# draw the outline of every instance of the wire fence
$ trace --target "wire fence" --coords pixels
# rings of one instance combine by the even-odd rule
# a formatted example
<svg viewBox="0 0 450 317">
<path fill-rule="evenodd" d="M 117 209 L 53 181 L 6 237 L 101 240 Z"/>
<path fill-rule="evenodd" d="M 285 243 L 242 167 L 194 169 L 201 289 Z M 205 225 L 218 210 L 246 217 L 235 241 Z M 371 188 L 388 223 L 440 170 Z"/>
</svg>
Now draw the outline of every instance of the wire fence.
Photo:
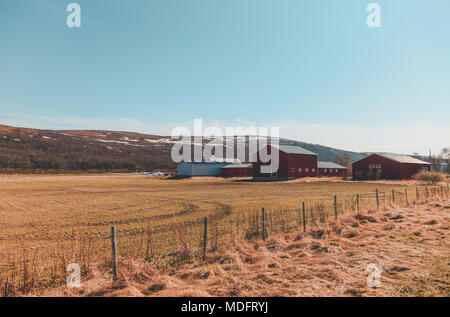
<svg viewBox="0 0 450 317">
<path fill-rule="evenodd" d="M 300 201 L 297 208 L 264 208 L 236 213 L 229 212 L 226 217 L 213 216 L 170 225 L 152 227 L 149 223 L 146 228 L 131 233 L 113 228 L 117 236 L 117 249 L 113 247 L 121 265 L 126 265 L 127 261 L 132 265 L 131 259 L 141 259 L 158 268 L 165 268 L 187 262 L 202 261 L 208 254 L 219 250 L 230 242 L 241 239 L 249 240 L 269 237 L 274 234 L 292 232 L 297 230 L 306 231 L 311 227 L 338 218 L 344 214 L 412 204 L 422 204 L 434 199 L 446 199 L 450 197 L 450 191 L 448 186 L 407 187 L 403 190 L 379 191 L 350 195 L 343 197 L 335 196 L 306 203 Z M 62 285 L 66 282 L 68 264 L 77 262 L 84 277 L 92 276 L 94 266 L 99 264 L 115 275 L 112 264 L 117 262 L 111 251 L 111 234 L 90 230 L 86 232 L 74 228 L 71 235 L 47 240 L 36 245 L 31 241 L 22 240 L 9 243 L 0 247 L 0 296 L 8 296 L 37 289 Z"/>
</svg>

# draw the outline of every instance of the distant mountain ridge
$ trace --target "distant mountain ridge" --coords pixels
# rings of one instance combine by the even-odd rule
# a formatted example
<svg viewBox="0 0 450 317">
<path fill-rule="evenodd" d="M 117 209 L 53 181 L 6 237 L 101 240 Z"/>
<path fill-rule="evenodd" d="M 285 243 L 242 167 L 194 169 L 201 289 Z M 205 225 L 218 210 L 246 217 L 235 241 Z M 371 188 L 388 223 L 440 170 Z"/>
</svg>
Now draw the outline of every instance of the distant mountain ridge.
<svg viewBox="0 0 450 317">
<path fill-rule="evenodd" d="M 299 146 L 317 154 L 318 154 L 318 161 L 327 161 L 336 162 L 336 156 L 344 157 L 346 156 L 349 158 L 350 162 L 361 158 L 368 153 L 362 153 L 350 151 L 343 150 L 325 146 L 317 144 L 306 143 L 304 142 L 285 139 L 281 139 L 280 143 L 288 145 L 294 145 Z"/>
<path fill-rule="evenodd" d="M 128 132 L 97 130 L 45 130 L 15 127 L 0 125 L 0 173 L 25 173 L 38 172 L 42 173 L 51 172 L 59 173 L 74 172 L 134 172 L 160 170 L 169 171 L 175 171 L 177 164 L 170 158 L 171 148 L 174 142 L 169 137 L 156 135 Z M 318 154 L 319 160 L 335 162 L 337 157 L 346 157 L 351 161 L 361 158 L 366 154 L 337 149 L 325 146 L 286 139 L 280 139 L 280 144 L 297 145 Z"/>
</svg>

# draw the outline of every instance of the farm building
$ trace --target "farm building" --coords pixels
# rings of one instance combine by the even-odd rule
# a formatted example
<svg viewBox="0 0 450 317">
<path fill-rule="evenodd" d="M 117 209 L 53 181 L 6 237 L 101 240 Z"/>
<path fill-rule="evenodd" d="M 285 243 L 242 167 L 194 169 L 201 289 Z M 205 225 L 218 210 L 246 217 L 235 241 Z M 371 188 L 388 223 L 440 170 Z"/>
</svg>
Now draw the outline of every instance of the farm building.
<svg viewBox="0 0 450 317">
<path fill-rule="evenodd" d="M 178 170 L 178 176 L 188 177 L 195 176 L 221 176 L 221 168 L 232 163 L 227 162 L 183 162 L 178 165 L 177 172 Z"/>
<path fill-rule="evenodd" d="M 252 176 L 253 174 L 253 165 L 251 164 L 228 164 L 230 165 L 223 166 L 221 169 L 221 176 L 224 177 L 245 177 Z"/>
<path fill-rule="evenodd" d="M 378 153 L 374 153 L 360 159 L 352 163 L 352 169 L 353 177 L 357 179 L 408 179 L 421 170 L 431 170 L 431 164 L 411 157 L 406 155 Z"/>
<path fill-rule="evenodd" d="M 319 176 L 338 177 L 342 177 L 346 175 L 347 173 L 347 168 L 345 167 L 332 162 L 325 162 L 319 161 L 318 164 L 318 174 Z"/>
<path fill-rule="evenodd" d="M 265 148 L 256 153 L 256 159 L 253 165 L 253 175 L 256 177 L 274 177 L 289 178 L 312 177 L 317 176 L 317 162 L 318 154 L 309 151 L 298 146 L 280 145 L 276 146 L 279 151 L 279 168 L 271 174 L 263 174 L 260 169 L 262 165 L 268 165 L 271 163 L 262 163 L 260 155 L 261 152 L 266 153 L 266 150 L 270 155 L 273 145 L 267 145 L 268 150 Z"/>
</svg>

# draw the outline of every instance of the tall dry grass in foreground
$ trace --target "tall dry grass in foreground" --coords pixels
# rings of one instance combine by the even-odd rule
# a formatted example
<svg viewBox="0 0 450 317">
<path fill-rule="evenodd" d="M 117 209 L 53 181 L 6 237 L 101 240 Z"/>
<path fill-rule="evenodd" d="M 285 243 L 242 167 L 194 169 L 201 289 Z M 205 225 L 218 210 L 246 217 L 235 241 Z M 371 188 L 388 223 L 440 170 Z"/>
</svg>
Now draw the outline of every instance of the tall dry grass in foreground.
<svg viewBox="0 0 450 317">
<path fill-rule="evenodd" d="M 111 255 L 109 233 L 98 230 L 98 222 L 86 227 L 69 227 L 70 231 L 49 230 L 41 236 L 30 237 L 18 236 L 9 238 L 1 244 L 0 255 L 0 291 L 2 296 L 16 296 L 64 285 L 68 274 L 66 268 L 69 263 L 76 263 L 80 265 L 83 279 L 89 279 L 100 266 L 108 271 L 111 266 Z M 331 219 L 338 218 L 344 214 L 352 213 L 357 214 L 363 210 L 374 209 L 381 209 L 412 204 L 421 204 L 434 199 L 443 199 L 449 196 L 448 186 L 395 189 L 352 195 L 348 193 L 342 198 L 337 195 L 336 205 L 333 198 L 326 198 L 308 200 L 304 210 L 299 206 L 295 208 L 272 205 L 265 209 L 265 231 L 269 237 L 281 233 L 289 233 L 306 227 L 312 228 L 325 224 Z M 182 219 L 177 215 L 170 224 L 155 224 L 155 219 L 148 220 L 142 219 L 142 225 L 138 227 L 118 229 L 118 245 L 119 255 L 122 260 L 122 266 L 132 270 L 135 260 L 143 260 L 157 270 L 170 270 L 184 263 L 201 262 L 203 253 L 202 247 L 204 242 L 204 225 L 203 218 Z M 231 241 L 249 241 L 262 238 L 263 226 L 261 209 L 255 208 L 234 213 L 228 204 L 216 203 L 216 212 L 208 217 L 207 253 L 219 251 Z"/>
<path fill-rule="evenodd" d="M 108 265 L 95 265 L 92 279 L 84 279 L 81 288 L 71 289 L 64 286 L 37 293 L 44 296 L 244 296 L 444 296 L 450 296 L 448 263 L 449 259 L 448 251 L 450 246 L 448 240 L 450 201 L 437 198 L 435 201 L 417 205 L 387 207 L 378 209 L 374 208 L 356 213 L 347 213 L 326 223 L 307 228 L 306 232 L 296 230 L 290 233 L 276 233 L 269 235 L 265 241 L 260 239 L 231 241 L 223 244 L 217 252 L 210 252 L 205 260 L 195 260 L 164 269 L 156 269 L 151 263 L 137 259 L 119 258 L 119 279 L 113 283 Z M 367 268 L 370 263 L 377 263 L 381 268 L 381 288 L 370 288 L 366 282 L 368 275 Z"/>
</svg>

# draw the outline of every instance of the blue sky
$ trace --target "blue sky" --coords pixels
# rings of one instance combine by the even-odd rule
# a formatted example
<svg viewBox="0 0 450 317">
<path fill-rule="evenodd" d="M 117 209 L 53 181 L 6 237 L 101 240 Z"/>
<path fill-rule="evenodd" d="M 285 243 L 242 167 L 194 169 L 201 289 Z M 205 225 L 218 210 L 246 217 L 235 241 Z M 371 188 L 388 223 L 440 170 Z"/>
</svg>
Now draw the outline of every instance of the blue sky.
<svg viewBox="0 0 450 317">
<path fill-rule="evenodd" d="M 200 118 L 209 123 L 221 126 L 234 125 L 279 126 L 282 136 L 356 151 L 435 152 L 450 143 L 450 0 L 418 0 L 376 1 L 382 8 L 382 28 L 368 29 L 366 6 L 373 1 L 351 0 L 225 0 L 79 0 L 82 12 L 82 26 L 78 29 L 66 27 L 66 6 L 72 1 L 56 0 L 0 0 L 0 123 L 26 127 L 64 129 L 107 129 L 169 134 L 174 126 L 192 124 L 193 118 Z"/>
</svg>

